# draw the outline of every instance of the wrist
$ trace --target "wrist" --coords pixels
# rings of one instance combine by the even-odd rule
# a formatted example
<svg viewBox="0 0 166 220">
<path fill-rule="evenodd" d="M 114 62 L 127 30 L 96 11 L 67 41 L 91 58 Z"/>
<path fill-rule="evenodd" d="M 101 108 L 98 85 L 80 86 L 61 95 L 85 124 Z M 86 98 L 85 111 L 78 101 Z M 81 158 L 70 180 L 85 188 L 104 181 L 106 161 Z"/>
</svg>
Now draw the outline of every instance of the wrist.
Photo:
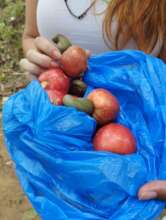
<svg viewBox="0 0 166 220">
<path fill-rule="evenodd" d="M 23 37 L 22 42 L 22 46 L 25 57 L 26 55 L 28 50 L 33 49 L 37 50 L 35 49 L 37 49 L 34 41 L 36 37 L 24 36 Z"/>
</svg>

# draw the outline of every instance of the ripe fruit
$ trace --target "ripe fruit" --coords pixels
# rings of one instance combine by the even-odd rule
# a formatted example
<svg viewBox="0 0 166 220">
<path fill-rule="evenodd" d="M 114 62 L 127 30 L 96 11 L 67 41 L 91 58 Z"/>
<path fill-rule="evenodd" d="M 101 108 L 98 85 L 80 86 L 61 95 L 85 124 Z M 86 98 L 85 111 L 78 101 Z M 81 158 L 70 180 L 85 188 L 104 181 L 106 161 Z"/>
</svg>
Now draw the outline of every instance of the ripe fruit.
<svg viewBox="0 0 166 220">
<path fill-rule="evenodd" d="M 91 101 L 85 98 L 80 98 L 75 96 L 69 95 L 65 95 L 63 99 L 63 104 L 66 106 L 74 107 L 78 109 L 80 111 L 87 112 L 85 113 L 91 114 L 93 111 L 93 105 Z"/>
<path fill-rule="evenodd" d="M 94 138 L 93 142 L 95 150 L 100 151 L 110 151 L 114 153 L 121 154 L 130 154 L 135 152 L 136 150 L 136 141 L 133 135 L 130 130 L 126 127 L 120 124 L 116 123 L 111 123 L 109 124 L 104 126 L 98 130 Z"/>
<path fill-rule="evenodd" d="M 93 117 L 97 120 L 98 123 L 102 125 L 114 120 L 119 112 L 119 108 L 120 109 L 118 101 L 115 96 L 112 95 L 108 90 L 102 89 L 95 89 L 89 94 L 87 98 L 93 103 L 94 107 Z"/>
<path fill-rule="evenodd" d="M 57 105 L 62 105 L 63 103 L 63 98 L 65 94 L 59 91 L 55 90 L 46 90 L 47 93 L 49 97 L 51 103 Z"/>
<path fill-rule="evenodd" d="M 69 89 L 70 81 L 69 79 L 60 68 L 53 68 L 55 69 L 51 69 L 44 72 L 39 76 L 39 80 L 44 88 L 47 90 L 57 90 L 62 92 L 63 93 L 67 93 Z"/>
<path fill-rule="evenodd" d="M 79 76 L 82 72 L 86 71 L 87 67 L 87 55 L 84 49 L 83 49 L 78 46 L 74 45 L 75 46 L 70 46 L 62 55 L 60 61 L 61 68 L 62 68 L 65 73 L 69 76 L 74 77 Z"/>
</svg>

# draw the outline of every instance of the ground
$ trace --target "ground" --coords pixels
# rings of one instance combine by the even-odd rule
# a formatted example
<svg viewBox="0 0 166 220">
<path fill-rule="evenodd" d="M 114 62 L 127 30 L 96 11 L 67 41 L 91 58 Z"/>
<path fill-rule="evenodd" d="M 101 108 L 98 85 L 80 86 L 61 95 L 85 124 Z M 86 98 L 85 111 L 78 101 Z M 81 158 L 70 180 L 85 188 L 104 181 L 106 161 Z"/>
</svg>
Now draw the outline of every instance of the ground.
<svg viewBox="0 0 166 220">
<path fill-rule="evenodd" d="M 3 143 L 2 133 L 2 129 L 0 126 L 0 220 L 39 220 L 39 219 L 34 211 L 31 206 L 28 200 L 24 194 L 20 186 L 15 174 L 12 163 L 5 147 Z"/>
</svg>

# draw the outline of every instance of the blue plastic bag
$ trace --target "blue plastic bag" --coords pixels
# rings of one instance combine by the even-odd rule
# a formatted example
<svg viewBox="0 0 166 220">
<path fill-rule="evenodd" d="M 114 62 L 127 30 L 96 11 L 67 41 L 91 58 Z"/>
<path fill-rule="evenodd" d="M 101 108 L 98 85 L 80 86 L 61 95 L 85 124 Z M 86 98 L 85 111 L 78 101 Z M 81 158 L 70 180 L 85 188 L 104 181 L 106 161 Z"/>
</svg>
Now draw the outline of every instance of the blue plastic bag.
<svg viewBox="0 0 166 220">
<path fill-rule="evenodd" d="M 137 141 L 137 153 L 124 156 L 108 152 L 97 152 L 93 151 L 92 138 L 96 128 L 96 123 L 94 119 L 86 114 L 78 111 L 74 108 L 60 106 L 56 107 L 51 104 L 45 92 L 37 81 L 33 81 L 28 87 L 10 97 L 4 106 L 3 111 L 3 126 L 6 145 L 15 164 L 16 171 L 23 189 L 42 219 L 47 220 L 134 220 L 152 220 L 157 218 L 163 209 L 164 203 L 156 200 L 146 201 L 139 201 L 137 197 L 138 189 L 145 183 L 151 180 L 158 179 L 166 179 L 166 133 L 165 129 L 166 117 L 166 65 L 159 59 L 146 55 L 142 52 L 125 50 L 127 51 L 110 52 L 95 56 L 92 56 L 89 60 L 89 69 L 85 75 L 84 80 L 89 86 L 87 93 L 96 88 L 104 88 L 111 91 L 119 100 L 121 108 L 117 121 L 125 125 L 131 129 L 135 136 Z"/>
</svg>

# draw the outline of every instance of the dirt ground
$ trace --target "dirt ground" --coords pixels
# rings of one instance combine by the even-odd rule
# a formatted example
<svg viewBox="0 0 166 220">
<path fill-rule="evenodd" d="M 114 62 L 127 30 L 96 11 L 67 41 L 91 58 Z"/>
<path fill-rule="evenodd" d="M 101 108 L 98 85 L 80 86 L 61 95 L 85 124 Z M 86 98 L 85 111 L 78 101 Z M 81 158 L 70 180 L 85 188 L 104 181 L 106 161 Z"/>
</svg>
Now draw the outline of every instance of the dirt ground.
<svg viewBox="0 0 166 220">
<path fill-rule="evenodd" d="M 36 213 L 35 213 L 23 192 L 22 191 L 15 174 L 14 170 L 12 166 L 12 163 L 4 146 L 2 138 L 2 129 L 0 126 L 0 220 L 39 220 Z"/>
</svg>

